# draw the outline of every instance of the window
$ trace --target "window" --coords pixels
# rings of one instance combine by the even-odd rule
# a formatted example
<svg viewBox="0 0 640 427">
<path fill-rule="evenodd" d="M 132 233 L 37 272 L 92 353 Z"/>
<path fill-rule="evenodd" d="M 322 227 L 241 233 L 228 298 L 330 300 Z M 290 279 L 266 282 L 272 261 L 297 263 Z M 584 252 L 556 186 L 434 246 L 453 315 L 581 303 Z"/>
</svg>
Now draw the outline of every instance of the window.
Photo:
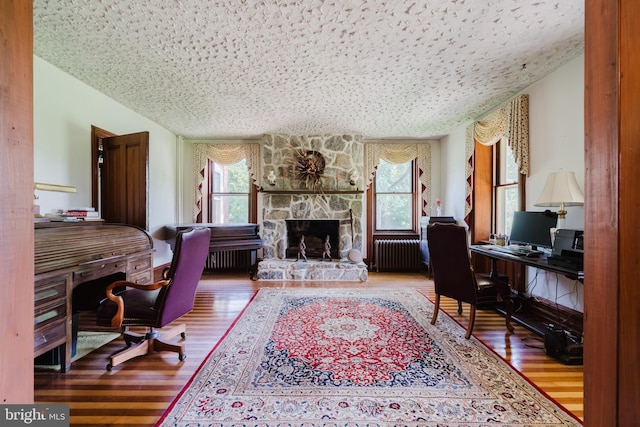
<svg viewBox="0 0 640 427">
<path fill-rule="evenodd" d="M 216 224 L 235 224 L 251 222 L 250 214 L 251 196 L 251 190 L 250 175 L 246 163 L 246 158 L 234 164 L 226 165 L 209 160 L 209 197 L 208 222 Z"/>
<path fill-rule="evenodd" d="M 510 233 L 514 212 L 521 209 L 520 192 L 519 182 L 521 177 L 511 149 L 503 140 L 496 144 L 494 151 L 496 158 L 494 176 L 494 208 L 495 216 L 494 221 L 495 225 L 494 232 L 507 235 Z"/>
<path fill-rule="evenodd" d="M 394 164 L 381 160 L 375 175 L 374 182 L 375 231 L 415 231 L 416 206 L 414 161 L 398 164 Z"/>
</svg>

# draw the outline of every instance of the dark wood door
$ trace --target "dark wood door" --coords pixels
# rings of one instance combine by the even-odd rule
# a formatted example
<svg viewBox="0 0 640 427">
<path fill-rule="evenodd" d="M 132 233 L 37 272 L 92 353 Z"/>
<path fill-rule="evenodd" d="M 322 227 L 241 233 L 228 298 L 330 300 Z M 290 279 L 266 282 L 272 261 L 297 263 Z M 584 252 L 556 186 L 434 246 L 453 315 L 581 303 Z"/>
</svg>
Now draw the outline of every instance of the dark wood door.
<svg viewBox="0 0 640 427">
<path fill-rule="evenodd" d="M 148 230 L 148 147 L 149 133 L 145 132 L 123 135 L 115 135 L 94 130 L 94 143 L 97 161 L 94 170 L 94 203 L 99 205 L 102 217 L 106 222 L 132 224 Z"/>
</svg>

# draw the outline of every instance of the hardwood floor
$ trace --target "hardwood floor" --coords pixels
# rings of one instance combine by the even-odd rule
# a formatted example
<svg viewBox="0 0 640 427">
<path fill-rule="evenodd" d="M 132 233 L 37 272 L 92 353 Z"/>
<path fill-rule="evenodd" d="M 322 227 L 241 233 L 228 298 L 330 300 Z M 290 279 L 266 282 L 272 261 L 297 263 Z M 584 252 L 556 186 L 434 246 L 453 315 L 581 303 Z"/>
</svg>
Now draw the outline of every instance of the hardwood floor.
<svg viewBox="0 0 640 427">
<path fill-rule="evenodd" d="M 243 274 L 205 274 L 199 286 L 194 310 L 182 318 L 180 323 L 187 323 L 187 359 L 181 363 L 175 353 L 156 353 L 128 361 L 109 372 L 105 369 L 108 355 L 124 346 L 123 341 L 119 338 L 76 361 L 68 373 L 35 371 L 35 403 L 66 403 L 70 405 L 71 425 L 112 425 L 147 426 L 155 424 L 198 367 L 217 341 L 222 337 L 258 288 L 324 287 L 367 287 L 410 288 L 423 290 L 433 301 L 433 283 L 422 274 L 412 273 L 370 273 L 366 283 L 348 282 L 281 282 L 251 281 Z M 491 310 L 478 310 L 473 335 L 510 363 L 532 382 L 578 417 L 583 418 L 583 367 L 564 365 L 545 355 L 541 341 L 524 328 L 515 324 L 515 334 L 507 335 L 503 317 Z M 467 324 L 469 310 L 466 305 L 461 316 L 457 314 L 457 303 L 442 297 L 441 307 L 463 324 Z"/>
</svg>

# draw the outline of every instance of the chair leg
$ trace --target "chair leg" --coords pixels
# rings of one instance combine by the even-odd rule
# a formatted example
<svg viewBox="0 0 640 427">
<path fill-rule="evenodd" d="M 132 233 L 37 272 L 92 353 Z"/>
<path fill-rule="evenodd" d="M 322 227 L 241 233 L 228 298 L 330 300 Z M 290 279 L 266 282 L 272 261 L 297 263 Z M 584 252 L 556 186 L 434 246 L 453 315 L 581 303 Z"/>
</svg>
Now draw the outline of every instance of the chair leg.
<svg viewBox="0 0 640 427">
<path fill-rule="evenodd" d="M 437 322 L 436 321 L 438 315 L 440 303 L 440 295 L 438 294 L 436 294 L 435 301 L 434 310 L 432 318 L 430 323 L 433 325 Z"/>
<path fill-rule="evenodd" d="M 465 339 L 469 339 L 472 333 L 473 327 L 474 327 L 476 312 L 476 306 L 472 304 L 470 306 L 470 316 L 468 325 L 467 330 L 465 335 Z"/>
<path fill-rule="evenodd" d="M 164 330 L 160 332 L 160 337 L 156 338 L 153 343 L 153 350 L 158 351 L 171 351 L 179 354 L 179 360 L 185 360 L 185 343 L 170 343 L 166 341 L 180 334 L 184 339 L 186 331 L 186 324 L 179 324 L 166 331 Z"/>
<path fill-rule="evenodd" d="M 133 344 L 137 344 L 141 342 L 146 338 L 146 334 L 136 333 L 127 330 L 123 332 L 123 338 L 127 347 L 129 347 Z"/>
<path fill-rule="evenodd" d="M 175 344 L 166 342 L 160 339 L 155 339 L 153 342 L 153 350 L 157 352 L 164 351 L 169 351 L 177 353 L 180 355 L 185 355 L 185 344 Z"/>
<path fill-rule="evenodd" d="M 514 331 L 514 328 L 511 323 L 511 319 L 513 311 L 513 302 L 511 298 L 507 298 L 507 299 L 503 301 L 506 306 L 505 322 L 507 330 L 511 333 L 515 332 Z"/>
<path fill-rule="evenodd" d="M 145 355 L 149 353 L 151 348 L 152 342 L 153 341 L 145 340 L 132 346 L 125 347 L 125 348 L 113 354 L 110 358 L 110 362 L 107 366 L 107 370 L 110 371 L 113 367 L 118 365 L 135 357 Z"/>
<path fill-rule="evenodd" d="M 462 302 L 460 300 L 456 301 L 458 302 L 458 314 L 461 315 L 462 315 L 463 310 L 462 306 Z"/>
<path fill-rule="evenodd" d="M 186 329 L 186 324 L 180 324 L 166 330 L 160 330 L 152 329 L 146 334 L 140 334 L 127 331 L 123 337 L 127 346 L 110 356 L 110 362 L 107 366 L 107 370 L 109 371 L 116 366 L 135 357 L 141 356 L 156 351 L 170 351 L 178 353 L 180 362 L 186 359 L 185 349 L 185 345 L 177 343 L 170 343 L 166 341 L 178 335 L 185 337 Z"/>
<path fill-rule="evenodd" d="M 164 339 L 170 339 L 178 335 L 178 334 L 182 335 L 182 338 L 184 338 L 186 333 L 186 324 L 179 324 L 177 325 L 172 327 L 172 328 L 165 330 L 166 329 L 159 330 L 159 333 L 163 340 Z"/>
</svg>

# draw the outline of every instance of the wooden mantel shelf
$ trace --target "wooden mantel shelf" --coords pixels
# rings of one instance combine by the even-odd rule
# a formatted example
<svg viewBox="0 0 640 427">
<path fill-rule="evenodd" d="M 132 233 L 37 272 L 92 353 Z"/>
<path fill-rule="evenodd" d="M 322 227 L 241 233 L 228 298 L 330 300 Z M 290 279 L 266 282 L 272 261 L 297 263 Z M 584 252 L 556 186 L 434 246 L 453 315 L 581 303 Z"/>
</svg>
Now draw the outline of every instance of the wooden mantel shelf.
<svg viewBox="0 0 640 427">
<path fill-rule="evenodd" d="M 267 190 L 263 188 L 259 191 L 262 193 L 269 194 L 295 195 L 316 195 L 339 194 L 362 194 L 365 192 L 361 190 L 329 190 L 319 191 L 297 190 Z"/>
</svg>

